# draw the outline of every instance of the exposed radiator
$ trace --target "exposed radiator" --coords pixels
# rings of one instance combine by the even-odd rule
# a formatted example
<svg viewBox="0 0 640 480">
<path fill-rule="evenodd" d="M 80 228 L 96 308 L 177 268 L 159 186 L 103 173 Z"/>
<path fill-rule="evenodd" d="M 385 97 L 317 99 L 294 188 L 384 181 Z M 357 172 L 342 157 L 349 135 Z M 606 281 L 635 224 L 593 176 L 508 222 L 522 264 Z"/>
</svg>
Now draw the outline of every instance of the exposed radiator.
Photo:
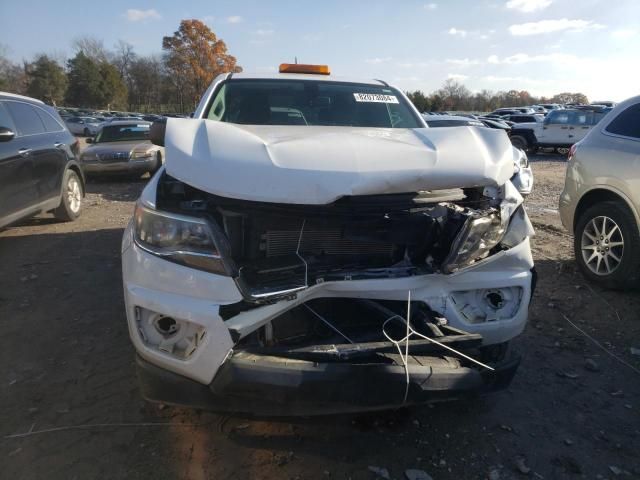
<svg viewBox="0 0 640 480">
<path fill-rule="evenodd" d="M 384 256 L 391 255 L 393 250 L 392 244 L 361 240 L 344 238 L 340 229 L 305 230 L 302 236 L 300 251 L 308 254 L 323 255 L 369 255 Z M 300 230 L 269 230 L 263 236 L 263 245 L 267 257 L 271 257 L 283 255 L 290 255 L 296 252 L 300 235 Z"/>
</svg>

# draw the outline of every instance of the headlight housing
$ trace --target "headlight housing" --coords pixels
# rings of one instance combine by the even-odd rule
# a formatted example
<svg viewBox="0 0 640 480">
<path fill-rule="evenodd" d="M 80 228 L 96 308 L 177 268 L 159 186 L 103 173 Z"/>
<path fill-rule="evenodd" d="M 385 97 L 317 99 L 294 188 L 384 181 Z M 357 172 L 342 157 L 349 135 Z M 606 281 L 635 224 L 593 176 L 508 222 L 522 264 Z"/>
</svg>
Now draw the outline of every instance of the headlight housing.
<svg viewBox="0 0 640 480">
<path fill-rule="evenodd" d="M 99 159 L 98 155 L 96 153 L 90 152 L 85 152 L 81 154 L 80 159 L 82 161 L 98 161 Z"/>
<path fill-rule="evenodd" d="M 154 152 L 150 151 L 133 151 L 131 155 L 132 160 L 133 159 L 144 159 L 151 158 L 154 154 Z"/>
<path fill-rule="evenodd" d="M 443 265 L 444 273 L 452 273 L 470 265 L 474 262 L 487 256 L 492 249 L 499 244 L 505 233 L 506 229 L 506 225 L 499 212 L 495 211 L 483 216 L 479 216 L 475 215 L 468 218 L 454 241 L 449 254 Z"/>
<path fill-rule="evenodd" d="M 206 219 L 181 215 L 150 209 L 137 203 L 134 215 L 134 240 L 138 246 L 150 253 L 179 264 L 223 275 L 229 274 L 216 244 L 214 230 L 212 226 Z"/>
</svg>

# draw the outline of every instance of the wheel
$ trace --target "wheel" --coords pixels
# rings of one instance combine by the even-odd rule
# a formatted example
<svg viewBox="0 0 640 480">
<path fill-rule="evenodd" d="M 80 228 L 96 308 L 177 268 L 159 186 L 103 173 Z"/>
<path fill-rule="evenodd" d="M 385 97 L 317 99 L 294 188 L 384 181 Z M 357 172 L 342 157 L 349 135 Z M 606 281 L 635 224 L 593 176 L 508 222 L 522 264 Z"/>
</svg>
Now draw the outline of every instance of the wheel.
<svg viewBox="0 0 640 480">
<path fill-rule="evenodd" d="M 574 240 L 574 251 L 576 260 L 580 269 L 587 279 L 606 288 L 619 289 L 634 288 L 640 284 L 640 236 L 635 219 L 631 211 L 622 202 L 608 201 L 591 206 L 580 215 L 576 225 Z"/>
<path fill-rule="evenodd" d="M 67 170 L 64 175 L 63 180 L 62 196 L 60 204 L 54 212 L 55 217 L 59 220 L 64 221 L 75 221 L 80 215 L 82 205 L 83 193 L 83 188 L 79 176 L 72 170 Z"/>
<path fill-rule="evenodd" d="M 91 133 L 89 129 L 85 127 L 83 132 L 85 137 L 87 137 L 91 136 Z"/>
<path fill-rule="evenodd" d="M 513 146 L 522 150 L 527 150 L 528 148 L 528 143 L 525 137 L 519 135 L 515 135 L 510 137 L 510 139 Z"/>
<path fill-rule="evenodd" d="M 569 154 L 570 149 L 565 147 L 558 147 L 554 150 L 559 154 L 565 156 Z"/>
</svg>

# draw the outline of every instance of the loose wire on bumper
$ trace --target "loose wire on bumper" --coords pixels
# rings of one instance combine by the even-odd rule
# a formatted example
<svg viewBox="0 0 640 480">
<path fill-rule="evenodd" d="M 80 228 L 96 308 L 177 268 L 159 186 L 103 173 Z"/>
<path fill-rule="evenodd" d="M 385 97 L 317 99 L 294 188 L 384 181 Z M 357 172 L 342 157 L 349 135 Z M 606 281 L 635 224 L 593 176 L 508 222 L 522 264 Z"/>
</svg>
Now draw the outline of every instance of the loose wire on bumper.
<svg viewBox="0 0 640 480">
<path fill-rule="evenodd" d="M 403 364 L 406 375 L 406 386 L 402 404 L 407 402 L 410 379 L 408 362 L 409 352 L 409 341 L 411 336 L 415 335 L 456 354 L 466 359 L 475 364 L 491 371 L 495 370 L 494 368 L 470 357 L 459 351 L 453 348 L 424 335 L 416 331 L 410 326 L 410 322 L 401 316 L 396 314 L 388 318 L 382 325 L 382 333 L 389 341 L 395 345 Z M 406 335 L 402 339 L 396 340 L 391 337 L 385 330 L 386 325 L 391 321 L 397 319 L 405 323 L 406 327 Z M 411 293 L 409 290 L 407 305 L 407 319 L 410 319 L 410 311 Z M 401 345 L 404 341 L 405 353 L 402 353 Z"/>
</svg>

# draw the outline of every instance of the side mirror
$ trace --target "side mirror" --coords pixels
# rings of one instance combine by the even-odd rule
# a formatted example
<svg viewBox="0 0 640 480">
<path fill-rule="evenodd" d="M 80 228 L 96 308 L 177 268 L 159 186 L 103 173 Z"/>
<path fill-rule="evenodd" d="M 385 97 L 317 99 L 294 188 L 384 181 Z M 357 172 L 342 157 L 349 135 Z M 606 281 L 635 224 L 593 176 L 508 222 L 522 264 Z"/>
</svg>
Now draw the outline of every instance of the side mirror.
<svg viewBox="0 0 640 480">
<path fill-rule="evenodd" d="M 15 136 L 15 132 L 9 128 L 5 127 L 0 127 L 0 142 L 6 142 L 12 140 Z"/>
<path fill-rule="evenodd" d="M 157 121 L 153 122 L 150 128 L 149 137 L 150 141 L 155 145 L 164 147 L 165 143 L 166 120 L 162 121 Z"/>
<path fill-rule="evenodd" d="M 87 144 L 90 144 L 95 143 L 94 138 L 90 137 L 87 137 L 86 140 L 85 140 Z"/>
</svg>

